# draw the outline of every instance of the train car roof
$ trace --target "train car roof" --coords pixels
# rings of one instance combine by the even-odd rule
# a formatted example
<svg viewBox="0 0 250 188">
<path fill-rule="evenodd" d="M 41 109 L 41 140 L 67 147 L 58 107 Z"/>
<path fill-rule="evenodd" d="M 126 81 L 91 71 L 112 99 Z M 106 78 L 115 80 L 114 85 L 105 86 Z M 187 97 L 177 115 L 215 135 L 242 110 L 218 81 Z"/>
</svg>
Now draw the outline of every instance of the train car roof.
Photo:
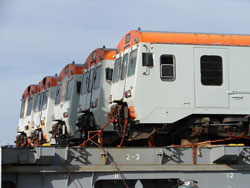
<svg viewBox="0 0 250 188">
<path fill-rule="evenodd" d="M 62 69 L 62 71 L 60 73 L 59 78 L 60 76 L 60 81 L 63 80 L 64 76 L 66 76 L 66 74 L 69 78 L 70 77 L 73 75 L 78 74 L 82 74 L 84 66 L 83 64 L 76 64 L 72 63 L 67 65 Z"/>
<path fill-rule="evenodd" d="M 114 60 L 114 57 L 116 53 L 115 54 L 116 50 L 115 49 L 107 48 L 98 48 L 94 50 L 89 54 L 89 55 L 85 62 L 86 67 L 89 68 L 91 65 L 100 63 L 103 60 Z"/>
<path fill-rule="evenodd" d="M 39 83 L 39 92 L 40 92 L 47 89 L 48 88 L 57 86 L 57 85 L 59 78 L 55 76 L 45 76 Z"/>
<path fill-rule="evenodd" d="M 22 96 L 22 99 L 24 99 L 28 97 L 32 96 L 38 92 L 38 85 L 36 85 L 32 84 L 28 86 L 25 90 Z"/>
<path fill-rule="evenodd" d="M 137 43 L 143 42 L 148 43 L 158 43 L 175 44 L 179 44 L 202 45 L 207 45 L 230 46 L 250 46 L 250 35 L 242 35 L 222 34 L 217 34 L 195 33 L 185 33 L 165 32 L 149 31 L 131 30 L 125 35 L 123 37 L 120 41 L 117 47 L 118 49 L 118 53 L 119 53 L 124 50 L 130 46 L 132 46 Z"/>
</svg>

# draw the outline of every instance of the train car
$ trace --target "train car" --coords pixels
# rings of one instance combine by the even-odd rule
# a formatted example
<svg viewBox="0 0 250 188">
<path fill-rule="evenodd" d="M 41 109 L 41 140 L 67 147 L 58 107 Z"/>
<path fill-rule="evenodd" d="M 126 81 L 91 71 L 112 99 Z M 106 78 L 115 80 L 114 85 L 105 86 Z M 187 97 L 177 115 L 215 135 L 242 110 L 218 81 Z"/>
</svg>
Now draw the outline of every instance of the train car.
<svg viewBox="0 0 250 188">
<path fill-rule="evenodd" d="M 54 142 L 60 146 L 64 146 L 74 141 L 76 129 L 77 113 L 77 109 L 79 101 L 80 92 L 81 86 L 81 76 L 83 69 L 83 64 L 75 64 L 74 62 L 71 64 L 69 64 L 64 67 L 60 74 L 60 80 L 56 89 L 56 93 L 55 100 L 53 105 L 55 106 L 53 112 L 53 125 L 51 133 L 53 138 Z"/>
<path fill-rule="evenodd" d="M 107 123 L 108 119 L 107 118 L 107 114 L 109 111 L 109 97 L 111 90 L 111 80 L 107 76 L 112 74 L 111 68 L 112 69 L 114 65 L 114 59 L 115 51 L 114 49 L 110 49 L 103 47 L 104 48 L 99 48 L 90 53 L 88 57 L 85 62 L 86 68 L 83 73 L 82 78 L 82 86 L 80 98 L 78 111 L 79 113 L 79 117 L 77 125 L 80 130 L 84 130 L 83 134 L 86 140 L 89 131 L 97 130 Z M 102 131 L 111 132 L 113 135 L 113 130 L 112 126 L 109 126 Z"/>
<path fill-rule="evenodd" d="M 31 135 L 31 140 L 32 144 L 37 145 L 41 145 L 47 143 L 51 144 L 51 136 L 50 132 L 52 129 L 52 119 L 54 107 L 54 103 L 56 94 L 56 88 L 59 78 L 56 76 L 45 76 L 39 83 L 38 90 L 39 90 L 35 101 L 34 110 L 34 117 L 33 119 L 35 127 Z"/>
<path fill-rule="evenodd" d="M 30 143 L 29 137 L 30 137 L 31 132 L 34 127 L 33 120 L 33 116 L 34 112 L 33 110 L 34 102 L 36 99 L 38 89 L 38 85 L 29 85 L 25 90 L 22 96 L 21 103 L 21 108 L 19 120 L 18 125 L 16 140 L 16 145 L 19 146 L 29 145 Z"/>
<path fill-rule="evenodd" d="M 138 30 L 132 30 L 125 35 L 118 44 L 118 50 L 115 59 L 114 71 L 110 98 L 113 103 L 111 109 L 110 116 L 116 117 L 114 124 L 116 133 L 121 137 L 125 137 L 125 140 L 132 141 L 153 138 L 154 142 L 166 145 L 173 144 L 181 144 L 183 140 L 192 143 L 207 140 L 221 139 L 238 136 L 239 139 L 249 135 L 250 93 L 250 77 L 248 71 L 250 67 L 250 36 L 245 35 L 210 34 L 188 33 L 150 32 Z"/>
</svg>

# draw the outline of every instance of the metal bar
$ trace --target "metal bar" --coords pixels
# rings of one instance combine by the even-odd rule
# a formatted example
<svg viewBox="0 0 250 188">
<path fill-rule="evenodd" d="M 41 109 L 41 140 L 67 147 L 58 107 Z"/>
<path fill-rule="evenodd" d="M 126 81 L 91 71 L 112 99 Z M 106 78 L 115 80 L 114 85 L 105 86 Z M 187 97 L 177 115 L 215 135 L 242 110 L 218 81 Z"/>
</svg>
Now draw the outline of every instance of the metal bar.
<svg viewBox="0 0 250 188">
<path fill-rule="evenodd" d="M 194 165 L 190 164 L 192 165 L 118 165 L 120 171 L 127 172 L 134 172 L 138 171 L 150 172 L 154 171 L 163 172 L 192 172 L 190 171 L 199 172 L 213 172 L 224 171 L 249 171 L 250 174 L 250 165 L 221 165 L 217 164 L 211 165 Z M 100 165 L 89 165 L 85 166 L 11 166 L 3 170 L 4 173 L 49 173 L 68 172 L 68 170 L 71 172 L 115 172 L 116 170 L 114 166 Z"/>
</svg>

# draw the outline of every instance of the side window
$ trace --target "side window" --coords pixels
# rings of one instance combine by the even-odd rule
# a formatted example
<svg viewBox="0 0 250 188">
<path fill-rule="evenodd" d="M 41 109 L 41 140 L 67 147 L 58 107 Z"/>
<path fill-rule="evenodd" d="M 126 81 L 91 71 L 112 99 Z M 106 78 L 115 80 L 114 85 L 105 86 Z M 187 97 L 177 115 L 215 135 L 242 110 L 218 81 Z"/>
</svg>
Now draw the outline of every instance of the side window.
<svg viewBox="0 0 250 188">
<path fill-rule="evenodd" d="M 81 93 L 82 94 L 88 93 L 87 92 L 88 84 L 88 80 L 89 72 L 87 72 L 83 74 L 82 82 Z"/>
<path fill-rule="evenodd" d="M 46 110 L 47 109 L 48 97 L 48 90 L 44 92 L 43 93 L 43 98 L 42 96 L 43 100 L 42 105 L 42 110 Z"/>
<path fill-rule="evenodd" d="M 174 81 L 176 77 L 175 72 L 176 72 L 175 67 L 176 67 L 175 62 L 175 57 L 172 55 L 161 55 L 160 60 L 160 68 L 161 76 L 160 74 L 161 80 L 166 81 Z"/>
<path fill-rule="evenodd" d="M 71 95 L 73 91 L 73 79 L 69 80 L 68 79 L 67 85 L 66 96 L 66 100 L 69 100 L 71 97 Z"/>
<path fill-rule="evenodd" d="M 103 66 L 98 66 L 96 69 L 95 78 L 94 85 L 94 89 L 100 88 L 99 87 L 101 79 L 102 67 Z"/>
<path fill-rule="evenodd" d="M 94 73 L 94 69 L 92 68 L 89 75 L 89 79 L 88 88 L 88 92 L 90 92 L 92 88 L 93 80 Z"/>
<path fill-rule="evenodd" d="M 125 78 L 125 77 L 127 70 L 128 58 L 128 54 L 125 54 L 123 57 L 123 62 L 121 68 L 121 80 L 124 80 Z"/>
<path fill-rule="evenodd" d="M 113 79 L 113 83 L 120 81 L 119 80 L 119 71 L 121 63 L 121 58 L 119 58 L 115 60 L 114 71 Z"/>
<path fill-rule="evenodd" d="M 135 50 L 130 53 L 129 63 L 128 72 L 128 76 L 130 76 L 134 74 L 135 72 L 136 64 L 137 54 L 137 50 Z"/>
<path fill-rule="evenodd" d="M 202 85 L 209 86 L 218 86 L 222 85 L 223 81 L 222 61 L 222 57 L 213 55 L 203 55 L 205 56 L 201 56 L 200 60 L 201 76 L 201 81 Z"/>
<path fill-rule="evenodd" d="M 30 97 L 28 100 L 28 106 L 26 116 L 29 116 L 31 114 L 33 101 L 33 97 Z"/>
<path fill-rule="evenodd" d="M 24 114 L 25 100 L 23 100 L 21 104 L 20 118 L 23 118 Z"/>
<path fill-rule="evenodd" d="M 60 102 L 61 94 L 62 84 L 59 84 L 57 87 L 56 94 L 55 105 L 59 104 Z"/>
</svg>

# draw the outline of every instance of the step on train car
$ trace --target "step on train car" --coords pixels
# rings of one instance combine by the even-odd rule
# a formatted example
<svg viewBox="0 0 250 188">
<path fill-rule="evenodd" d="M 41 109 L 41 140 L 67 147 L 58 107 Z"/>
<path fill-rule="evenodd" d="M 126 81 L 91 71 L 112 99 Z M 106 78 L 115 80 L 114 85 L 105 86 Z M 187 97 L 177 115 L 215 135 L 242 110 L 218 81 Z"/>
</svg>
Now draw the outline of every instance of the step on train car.
<svg viewBox="0 0 250 188">
<path fill-rule="evenodd" d="M 77 116 L 77 108 L 79 103 L 79 99 L 81 87 L 81 75 L 84 69 L 83 64 L 75 64 L 74 62 L 71 64 L 69 64 L 64 67 L 60 74 L 60 80 L 56 88 L 56 92 L 55 99 L 53 105 L 54 105 L 53 114 L 53 124 L 51 132 L 54 142 L 60 146 L 65 146 L 69 144 L 74 141 L 75 137 Z"/>
<path fill-rule="evenodd" d="M 115 50 L 106 48 L 98 48 L 93 51 L 88 57 L 85 62 L 87 69 L 84 70 L 82 77 L 82 86 L 78 110 L 79 114 L 77 126 L 82 133 L 84 139 L 88 139 L 88 132 L 100 129 L 104 125 L 108 122 L 107 115 L 109 111 L 109 97 L 111 90 L 111 85 L 112 71 L 114 60 Z M 113 134 L 113 128 L 111 125 L 106 127 L 103 131 L 109 132 Z"/>
<path fill-rule="evenodd" d="M 133 141 L 147 139 L 153 139 L 153 142 L 161 145 L 180 144 L 183 142 L 192 143 L 207 140 L 228 138 L 233 135 L 238 137 L 249 136 L 250 92 L 250 77 L 248 71 L 250 67 L 250 36 L 244 35 L 207 34 L 187 33 L 149 32 L 136 30 L 132 30 L 123 37 L 117 46 L 118 51 L 115 57 L 115 61 L 112 85 L 110 98 L 114 101 L 111 109 L 110 116 L 118 115 L 114 124 L 116 134 L 124 138 L 128 141 Z"/>
<path fill-rule="evenodd" d="M 34 122 L 35 128 L 31 135 L 31 140 L 32 144 L 37 145 L 41 145 L 47 143 L 51 143 L 51 136 L 50 132 L 52 129 L 52 117 L 54 108 L 54 104 L 56 92 L 56 87 L 58 83 L 59 78 L 56 76 L 45 76 L 39 83 L 39 89 L 38 94 L 35 101 L 34 110 L 33 108 L 34 114 Z"/>
<path fill-rule="evenodd" d="M 17 134 L 15 143 L 16 143 L 17 146 L 24 146 L 30 144 L 30 140 L 29 138 L 31 134 L 32 129 L 34 128 L 33 119 L 33 111 L 34 101 L 36 100 L 38 89 L 38 85 L 29 85 L 25 90 L 22 96 L 21 103 L 21 107 L 20 116 L 19 118 Z"/>
</svg>

